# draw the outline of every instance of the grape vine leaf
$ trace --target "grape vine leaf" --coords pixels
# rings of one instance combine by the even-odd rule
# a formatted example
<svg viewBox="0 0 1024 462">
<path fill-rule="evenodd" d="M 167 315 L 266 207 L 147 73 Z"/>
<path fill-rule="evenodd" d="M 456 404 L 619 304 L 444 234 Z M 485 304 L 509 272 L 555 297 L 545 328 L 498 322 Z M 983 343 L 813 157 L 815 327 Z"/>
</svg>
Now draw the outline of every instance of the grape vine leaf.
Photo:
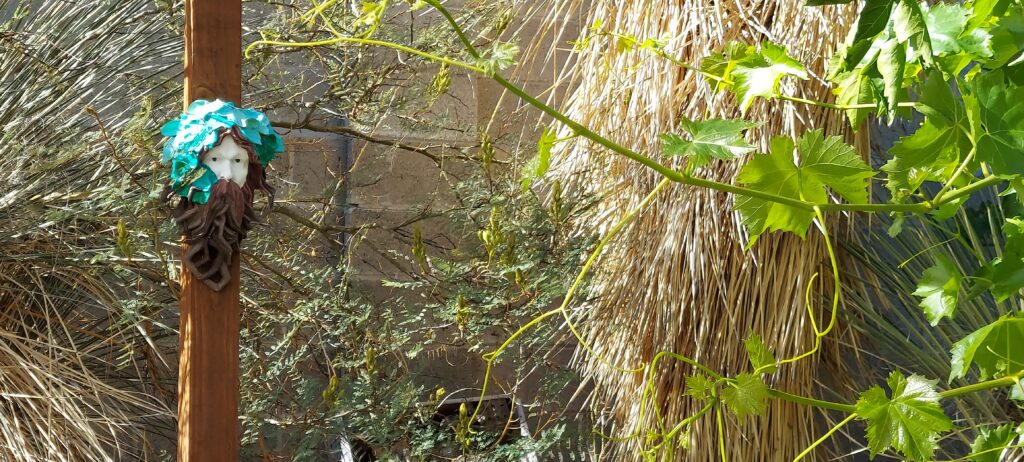
<svg viewBox="0 0 1024 462">
<path fill-rule="evenodd" d="M 969 459 L 973 462 L 999 462 L 1002 449 L 1010 445 L 1019 436 L 1011 424 L 1005 424 L 998 427 L 985 426 L 979 427 L 977 436 L 971 446 L 972 452 Z"/>
<path fill-rule="evenodd" d="M 737 417 L 740 422 L 744 421 L 749 414 L 763 416 L 766 409 L 766 403 L 768 396 L 768 388 L 759 375 L 755 375 L 751 373 L 740 373 L 730 386 L 724 388 L 721 393 L 723 402 Z"/>
<path fill-rule="evenodd" d="M 851 41 L 852 44 L 875 37 L 884 30 L 889 22 L 893 8 L 894 0 L 865 0 L 864 4 L 857 21 L 855 32 Z"/>
<path fill-rule="evenodd" d="M 906 60 L 907 54 L 906 45 L 894 39 L 890 39 L 883 42 L 879 48 L 876 66 L 882 77 L 883 85 L 883 94 L 890 113 L 894 115 L 900 101 L 904 99 L 904 75 L 907 64 Z"/>
<path fill-rule="evenodd" d="M 930 65 L 934 65 L 932 42 L 926 20 L 924 7 L 915 0 L 897 0 L 892 11 L 892 22 L 893 32 L 898 40 L 903 43 L 907 43 L 911 45 L 912 54 Z"/>
<path fill-rule="evenodd" d="M 924 272 L 913 295 L 922 298 L 920 305 L 923 309 L 932 326 L 936 326 L 942 318 L 948 317 L 952 318 L 955 313 L 961 290 L 961 284 L 963 277 L 956 265 L 948 256 L 940 254 L 936 259 L 935 264 Z"/>
<path fill-rule="evenodd" d="M 553 146 L 557 140 L 557 135 L 553 128 L 547 126 L 544 130 L 538 142 L 538 155 L 530 160 L 524 167 L 521 182 L 522 190 L 528 190 L 533 182 L 543 177 L 550 167 L 550 160 Z"/>
<path fill-rule="evenodd" d="M 991 165 L 993 172 L 998 175 L 1014 175 L 1024 172 L 1024 88 L 1006 83 L 1002 71 L 994 71 L 979 75 L 970 84 L 971 93 L 977 100 L 977 106 L 968 106 L 968 109 L 979 111 L 974 114 L 984 130 L 980 133 L 976 133 L 978 159 Z"/>
<path fill-rule="evenodd" d="M 737 61 L 746 57 L 748 46 L 741 42 L 733 41 L 726 45 L 723 52 L 717 51 L 713 52 L 701 61 L 700 66 L 700 71 L 706 75 L 715 76 L 710 80 L 715 80 L 714 86 L 715 91 L 721 91 L 729 88 L 730 82 L 728 78 L 737 64 Z"/>
<path fill-rule="evenodd" d="M 484 70 L 487 75 L 492 75 L 513 65 L 520 50 L 519 46 L 513 43 L 495 41 L 488 52 L 483 56 L 477 60 L 477 65 Z"/>
<path fill-rule="evenodd" d="M 867 439 L 871 457 L 890 448 L 900 451 L 907 459 L 917 461 L 928 459 L 934 454 L 938 434 L 949 430 L 953 427 L 952 422 L 944 413 L 939 404 L 940 397 L 935 388 L 936 381 L 927 379 L 915 374 L 908 377 L 897 371 L 892 371 L 889 376 L 887 382 L 892 393 L 890 398 L 880 386 L 876 385 L 862 393 L 856 405 L 856 413 L 867 422 Z"/>
<path fill-rule="evenodd" d="M 886 186 L 892 193 L 892 201 L 898 203 L 918 190 L 925 181 L 941 181 L 950 177 L 958 166 L 962 151 L 970 148 L 970 141 L 962 130 L 953 126 L 939 127 L 927 119 L 924 124 L 912 135 L 901 138 L 889 151 L 893 158 L 880 168 L 887 174 Z"/>
<path fill-rule="evenodd" d="M 694 375 L 686 377 L 686 388 L 685 395 L 689 396 L 701 401 L 706 401 L 710 397 L 715 384 L 707 377 L 703 375 Z"/>
<path fill-rule="evenodd" d="M 743 139 L 743 132 L 760 124 L 741 120 L 711 119 L 693 121 L 685 118 L 679 122 L 679 129 L 689 135 L 689 140 L 678 134 L 666 133 L 661 135 L 663 154 L 670 156 L 685 156 L 691 159 L 691 167 L 698 168 L 707 164 L 713 159 L 731 160 L 749 153 L 755 148 Z"/>
<path fill-rule="evenodd" d="M 951 350 L 951 370 L 949 381 L 963 377 L 967 374 L 972 364 L 976 364 L 979 368 L 981 379 L 1018 373 L 1024 369 L 1024 339 L 1024 319 L 1007 315 L 977 330 L 954 344 Z"/>
<path fill-rule="evenodd" d="M 950 85 L 938 71 L 932 71 L 927 76 L 920 90 L 920 97 L 917 103 L 917 110 L 926 116 L 928 120 L 938 128 L 943 128 L 955 125 L 970 126 L 965 124 L 967 115 L 963 106 L 958 103 Z"/>
<path fill-rule="evenodd" d="M 784 76 L 789 75 L 805 80 L 809 78 L 807 71 L 801 63 L 789 56 L 784 47 L 768 42 L 763 42 L 760 49 L 760 53 L 748 51 L 747 56 L 737 62 L 731 74 L 731 79 L 733 83 L 732 90 L 738 100 L 741 112 L 748 108 L 755 97 L 772 98 L 778 93 L 780 82 Z"/>
<path fill-rule="evenodd" d="M 991 282 L 991 290 L 997 301 L 1003 301 L 1019 292 L 1024 286 L 1024 220 L 1017 218 L 1008 218 L 1002 227 L 1005 242 L 1002 256 L 995 259 L 987 266 L 982 276 Z"/>
<path fill-rule="evenodd" d="M 737 178 L 739 183 L 755 190 L 787 198 L 815 203 L 826 203 L 829 199 L 826 188 L 830 188 L 848 201 L 855 203 L 866 203 L 868 196 L 868 180 L 875 172 L 857 155 L 854 149 L 835 136 L 825 137 L 820 129 L 804 133 L 798 143 L 800 162 L 794 162 L 794 143 L 789 137 L 777 137 L 772 140 L 770 154 L 754 156 L 741 170 Z M 804 237 L 808 228 L 814 217 L 813 211 L 794 206 L 741 195 L 735 199 L 735 209 L 739 211 L 750 236 L 747 248 L 753 245 L 762 233 L 776 230 L 789 231 Z"/>
<path fill-rule="evenodd" d="M 964 33 L 967 25 L 968 12 L 961 4 L 945 3 L 939 3 L 928 8 L 925 15 L 925 21 L 931 41 L 933 52 L 938 55 L 958 53 L 964 50 L 959 37 Z"/>
<path fill-rule="evenodd" d="M 992 14 L 1000 16 L 998 23 L 994 28 L 990 29 L 993 53 L 992 57 L 985 62 L 986 67 L 994 69 L 1002 67 L 1019 57 L 1024 49 L 1024 9 L 1019 6 L 1014 6 L 1010 9 L 1011 13 L 1003 17 L 1001 12 L 993 10 Z M 979 4 L 997 3 L 999 2 L 975 2 L 974 11 L 976 16 L 984 13 L 979 13 Z M 1009 2 L 1004 2 L 1001 9 L 1005 11 Z M 1000 9 L 994 6 L 990 8 Z"/>
<path fill-rule="evenodd" d="M 744 343 L 752 367 L 756 370 L 765 367 L 761 372 L 770 374 L 777 371 L 776 359 L 773 353 L 764 343 L 760 336 L 752 332 Z"/>
<path fill-rule="evenodd" d="M 852 71 L 840 74 L 836 78 L 837 85 L 834 91 L 837 103 L 844 106 L 861 106 L 847 109 L 845 111 L 852 128 L 857 129 L 876 107 L 881 98 L 883 92 L 880 88 L 885 84 L 878 85 L 882 78 L 873 78 L 860 67 Z"/>
<path fill-rule="evenodd" d="M 777 95 L 781 79 L 787 75 L 797 77 L 805 80 L 809 78 L 807 71 L 801 63 L 790 56 L 782 46 L 767 42 L 761 43 L 760 47 L 750 46 L 737 42 L 730 42 L 725 48 L 724 52 L 714 52 L 701 61 L 700 70 L 707 76 L 716 81 L 715 88 L 719 90 L 725 89 L 730 91 L 735 95 L 741 111 L 746 111 L 755 97 L 772 98 Z"/>
</svg>

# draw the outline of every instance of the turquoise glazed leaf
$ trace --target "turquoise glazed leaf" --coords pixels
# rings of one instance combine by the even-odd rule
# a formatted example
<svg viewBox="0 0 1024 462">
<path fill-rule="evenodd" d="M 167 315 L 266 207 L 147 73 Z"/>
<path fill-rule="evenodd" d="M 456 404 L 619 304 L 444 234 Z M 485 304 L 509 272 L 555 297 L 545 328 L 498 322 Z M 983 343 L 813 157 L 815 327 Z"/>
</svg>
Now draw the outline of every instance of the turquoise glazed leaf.
<svg viewBox="0 0 1024 462">
<path fill-rule="evenodd" d="M 170 178 L 171 187 L 181 196 L 201 204 L 208 200 L 210 190 L 217 180 L 216 176 L 199 162 L 203 152 L 212 148 L 218 144 L 223 133 L 234 128 L 252 145 L 262 167 L 266 168 L 277 154 L 284 151 L 283 140 L 273 129 L 267 116 L 263 112 L 250 108 L 238 108 L 233 103 L 220 100 L 196 100 L 189 106 L 187 111 L 178 118 L 168 122 L 161 127 L 161 134 L 169 138 L 163 146 L 162 163 L 171 167 Z"/>
</svg>

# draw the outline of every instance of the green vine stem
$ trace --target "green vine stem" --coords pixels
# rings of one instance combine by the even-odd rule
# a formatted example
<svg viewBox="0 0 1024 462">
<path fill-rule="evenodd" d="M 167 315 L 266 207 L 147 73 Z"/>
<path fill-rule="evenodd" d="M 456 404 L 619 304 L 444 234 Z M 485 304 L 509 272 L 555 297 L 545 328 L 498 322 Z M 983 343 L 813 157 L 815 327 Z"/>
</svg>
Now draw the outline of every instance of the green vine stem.
<svg viewBox="0 0 1024 462">
<path fill-rule="evenodd" d="M 552 317 L 561 314 L 572 332 L 588 352 L 604 363 L 622 372 L 635 373 L 646 371 L 645 398 L 641 400 L 641 421 L 647 399 L 656 402 L 656 396 L 650 387 L 658 362 L 664 358 L 672 358 L 686 363 L 717 379 L 716 387 L 708 403 L 697 413 L 679 422 L 666 433 L 660 418 L 662 445 L 673 439 L 682 429 L 714 409 L 718 433 L 718 444 L 722 460 L 727 460 L 721 402 L 718 396 L 717 386 L 730 381 L 699 362 L 671 352 L 660 352 L 646 365 L 636 368 L 626 368 L 615 365 L 601 356 L 583 340 L 568 314 L 567 308 L 578 286 L 603 249 L 634 216 L 669 182 L 679 183 L 747 197 L 756 198 L 814 212 L 829 253 L 836 291 L 828 325 L 820 331 L 810 311 L 816 340 L 814 348 L 793 358 L 778 361 L 776 365 L 795 361 L 813 354 L 820 348 L 821 339 L 835 327 L 839 298 L 839 279 L 835 254 L 825 224 L 823 213 L 829 211 L 878 213 L 883 212 L 926 213 L 946 204 L 1004 181 L 986 171 L 983 177 L 962 188 L 951 190 L 953 181 L 965 170 L 975 151 L 971 152 L 948 183 L 930 200 L 907 204 L 876 204 L 816 203 L 776 195 L 725 183 L 695 177 L 662 164 L 654 159 L 617 143 L 591 130 L 534 97 L 505 79 L 501 74 L 483 67 L 436 55 L 398 44 L 358 37 L 343 37 L 332 27 L 333 39 L 309 42 L 285 42 L 270 40 L 258 40 L 245 48 L 246 57 L 256 47 L 261 45 L 299 47 L 324 46 L 345 43 L 387 47 L 488 76 L 508 91 L 563 125 L 573 133 L 649 168 L 660 174 L 664 178 L 639 206 L 625 216 L 597 246 L 571 286 L 559 308 L 545 312 L 523 325 L 495 350 L 483 356 L 487 364 L 481 396 L 485 395 L 493 364 L 501 353 L 525 332 Z M 855 405 L 821 400 L 792 394 L 769 387 L 768 396 L 799 404 L 842 412 L 850 414 L 796 457 L 796 462 L 807 456 L 817 447 L 858 416 Z M 1020 385 L 1024 371 L 1016 374 L 951 389 L 938 393 L 944 399 L 996 388 Z M 444 16 L 473 60 L 480 63 L 482 57 L 453 16 L 438 0 L 422 0 Z M 781 100 L 842 110 L 860 108 L 866 105 L 841 105 L 776 94 Z M 655 53 L 683 67 L 718 81 L 722 79 L 676 59 L 661 50 L 653 49 Z M 308 14 L 308 18 L 321 17 L 323 8 L 337 0 L 330 0 Z M 477 415 L 481 407 L 479 402 L 470 421 Z M 639 425 L 632 437 L 641 431 Z M 916 103 L 900 103 L 912 107 Z M 810 298 L 810 285 L 806 297 Z"/>
<path fill-rule="evenodd" d="M 268 40 L 255 41 L 246 48 L 246 57 L 254 47 L 262 45 L 300 47 L 318 46 L 345 43 L 373 45 L 401 50 L 432 60 L 445 63 L 488 76 L 501 86 L 564 125 L 577 134 L 603 147 L 648 167 L 671 181 L 752 198 L 756 198 L 810 211 L 817 207 L 823 211 L 927 213 L 942 205 L 979 189 L 996 184 L 1001 180 L 991 177 L 992 181 L 981 180 L 953 192 L 939 200 L 908 204 L 881 204 L 815 203 L 790 198 L 716 181 L 695 177 L 662 164 L 652 158 L 625 147 L 589 129 L 535 98 L 507 80 L 497 72 L 490 73 L 481 67 L 424 52 L 391 42 L 349 37 L 337 37 L 333 39 L 311 42 L 284 42 Z M 423 0 L 435 8 L 448 20 L 473 59 L 479 60 L 481 56 L 450 13 L 435 0 Z"/>
<path fill-rule="evenodd" d="M 844 426 L 856 418 L 858 415 L 854 412 L 834 426 L 827 432 L 794 458 L 793 462 L 798 462 L 811 453 L 817 447 L 826 441 L 836 432 Z"/>
</svg>

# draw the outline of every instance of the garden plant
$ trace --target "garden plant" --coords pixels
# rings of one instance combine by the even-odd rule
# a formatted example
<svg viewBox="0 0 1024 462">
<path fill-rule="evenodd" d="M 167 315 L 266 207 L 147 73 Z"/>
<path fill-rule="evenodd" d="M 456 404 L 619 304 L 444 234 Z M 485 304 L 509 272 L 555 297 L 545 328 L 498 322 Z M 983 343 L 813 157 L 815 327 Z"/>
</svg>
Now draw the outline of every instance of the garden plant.
<svg viewBox="0 0 1024 462">
<path fill-rule="evenodd" d="M 499 40 L 479 49 L 459 21 L 437 0 L 409 1 L 411 11 L 434 9 L 447 20 L 463 51 L 441 55 L 373 38 L 378 19 L 390 2 L 363 2 L 360 34 L 339 34 L 324 12 L 338 2 L 327 0 L 307 12 L 306 20 L 326 35 L 317 41 L 259 40 L 247 47 L 249 55 L 273 48 L 359 45 L 389 47 L 457 68 L 487 76 L 550 118 L 551 125 L 541 137 L 535 162 L 525 172 L 526 185 L 543 180 L 555 145 L 578 142 L 631 159 L 664 177 L 637 209 L 625 212 L 596 245 L 558 307 L 540 312 L 483 358 L 489 369 L 520 336 L 552 319 L 560 319 L 586 350 L 615 371 L 646 377 L 640 413 L 658 413 L 651 377 L 661 361 L 678 361 L 692 366 L 685 397 L 705 403 L 699 412 L 680 421 L 656 420 L 656 428 L 639 428 L 606 437 L 613 440 L 639 439 L 648 458 L 672 458 L 677 446 L 685 446 L 688 426 L 698 419 L 715 419 L 718 425 L 717 444 L 724 460 L 727 437 L 722 426 L 723 412 L 742 418 L 762 413 L 768 400 L 784 400 L 841 413 L 846 417 L 792 459 L 813 458 L 816 449 L 851 422 L 863 421 L 869 454 L 895 453 L 908 460 L 931 460 L 945 437 L 958 429 L 942 405 L 978 392 L 1001 389 L 1013 400 L 1024 400 L 1024 320 L 1020 313 L 1020 292 L 1024 285 L 1024 218 L 1021 214 L 1024 164 L 1024 8 L 1019 2 L 1000 0 L 929 4 L 908 0 L 865 0 L 845 46 L 832 59 L 826 79 L 834 87 L 835 101 L 815 101 L 785 94 L 779 82 L 808 80 L 808 71 L 781 46 L 771 43 L 733 43 L 692 64 L 678 60 L 660 37 L 636 37 L 607 31 L 597 22 L 581 40 L 613 38 L 622 47 L 668 61 L 700 76 L 719 91 L 731 93 L 742 111 L 757 99 L 843 110 L 852 128 L 859 129 L 867 118 L 920 120 L 916 131 L 899 139 L 888 153 L 888 161 L 877 170 L 868 165 L 852 146 L 819 130 L 773 138 L 766 153 L 756 153 L 743 134 L 760 123 L 756 120 L 726 119 L 681 120 L 677 131 L 663 134 L 661 153 L 640 153 L 607 135 L 594 132 L 505 79 L 501 72 L 514 62 L 517 46 Z M 730 375 L 668 350 L 656 353 L 644 364 L 619 364 L 603 358 L 582 337 L 568 308 L 592 264 L 645 204 L 671 182 L 728 193 L 750 237 L 744 244 L 749 249 L 766 233 L 821 234 L 828 252 L 832 294 L 820 305 L 808 284 L 806 303 L 815 340 L 813 348 L 791 357 L 779 357 L 755 334 L 743 341 L 751 362 L 748 370 Z M 980 298 L 1002 307 L 1001 317 L 957 341 L 949 352 L 949 376 L 939 377 L 893 370 L 885 382 L 861 391 L 856 402 L 833 402 L 769 387 L 765 377 L 820 352 L 821 341 L 836 330 L 844 290 L 828 218 L 838 214 L 883 214 L 892 218 L 889 234 L 897 237 L 910 220 L 948 221 L 973 197 L 993 191 L 1003 199 L 999 221 L 1002 236 L 993 253 L 978 251 L 970 265 L 960 265 L 940 254 L 919 279 L 912 293 L 932 326 L 953 322 L 961 305 Z M 980 428 L 964 460 L 997 460 L 1017 447 L 1023 429 L 1014 422 L 996 422 Z M 744 162 L 734 184 L 701 178 L 699 169 L 713 161 Z M 871 182 L 882 184 L 889 195 L 885 202 L 870 202 Z M 666 167 L 659 156 L 686 158 L 686 168 Z M 484 378 L 481 396 L 487 393 L 488 377 Z M 481 234 L 485 246 L 495 236 Z"/>
</svg>

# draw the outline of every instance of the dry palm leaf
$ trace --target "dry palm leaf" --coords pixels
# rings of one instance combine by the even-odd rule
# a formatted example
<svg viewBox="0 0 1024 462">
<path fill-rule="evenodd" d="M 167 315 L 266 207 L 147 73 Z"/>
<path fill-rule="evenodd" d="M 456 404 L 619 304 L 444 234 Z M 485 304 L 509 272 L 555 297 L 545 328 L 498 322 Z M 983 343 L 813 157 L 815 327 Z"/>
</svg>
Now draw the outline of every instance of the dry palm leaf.
<svg viewBox="0 0 1024 462">
<path fill-rule="evenodd" d="M 602 356 L 624 367 L 644 364 L 660 351 L 682 353 L 730 376 L 749 368 L 742 341 L 751 331 L 758 334 L 784 358 L 810 349 L 813 337 L 804 306 L 804 292 L 815 272 L 827 271 L 821 239 L 812 235 L 804 242 L 792 236 L 769 236 L 744 253 L 745 234 L 726 194 L 677 185 L 665 191 L 605 253 L 592 287 L 593 300 L 578 310 L 588 340 Z M 688 1 L 560 0 L 546 10 L 547 32 L 563 31 L 566 17 L 582 17 L 584 35 L 588 24 L 599 24 L 600 31 L 666 40 L 665 50 L 683 62 L 694 63 L 733 40 L 752 45 L 766 40 L 782 45 L 809 68 L 812 80 L 782 87 L 787 94 L 818 100 L 830 100 L 832 95 L 822 79 L 826 62 L 855 19 L 854 7 L 807 8 L 802 1 L 756 1 L 702 2 Z M 641 49 L 618 46 L 615 37 L 596 37 L 583 47 L 575 63 L 566 67 L 558 82 L 571 90 L 560 106 L 571 118 L 640 152 L 656 153 L 660 151 L 659 133 L 673 131 L 681 118 L 741 117 L 731 96 L 716 94 L 705 79 Z M 567 186 L 602 198 L 596 213 L 578 224 L 580 230 L 605 232 L 625 210 L 631 210 L 660 180 L 654 172 L 583 141 L 556 147 L 553 176 Z M 775 401 L 764 416 L 741 428 L 731 421 L 725 429 L 728 454 L 732 460 L 789 460 L 807 446 L 819 432 L 814 409 Z M 594 384 L 593 398 L 607 409 L 606 420 L 616 436 L 659 427 L 655 412 L 638 421 L 643 386 L 640 374 L 625 374 L 607 367 L 592 355 L 580 354 L 577 362 Z M 835 135 L 849 132 L 840 113 L 815 107 L 763 101 L 755 103 L 742 118 L 765 122 L 751 140 L 764 148 L 772 134 L 798 135 L 816 127 Z M 699 410 L 701 404 L 682 398 L 685 377 L 694 371 L 684 364 L 665 362 L 655 376 L 659 413 L 668 427 Z M 821 354 L 784 368 L 772 378 L 772 386 L 795 393 L 812 394 L 817 371 L 826 358 Z M 692 443 L 685 460 L 718 460 L 714 417 L 698 420 L 689 435 Z M 739 165 L 721 163 L 708 166 L 698 174 L 731 183 Z M 628 459 L 643 442 L 642 436 L 620 446 L 618 460 Z M 531 50 L 538 58 L 550 58 L 554 52 Z M 829 294 L 832 288 L 816 284 L 816 291 Z M 841 328 L 831 335 L 841 338 L 848 334 Z"/>
</svg>

